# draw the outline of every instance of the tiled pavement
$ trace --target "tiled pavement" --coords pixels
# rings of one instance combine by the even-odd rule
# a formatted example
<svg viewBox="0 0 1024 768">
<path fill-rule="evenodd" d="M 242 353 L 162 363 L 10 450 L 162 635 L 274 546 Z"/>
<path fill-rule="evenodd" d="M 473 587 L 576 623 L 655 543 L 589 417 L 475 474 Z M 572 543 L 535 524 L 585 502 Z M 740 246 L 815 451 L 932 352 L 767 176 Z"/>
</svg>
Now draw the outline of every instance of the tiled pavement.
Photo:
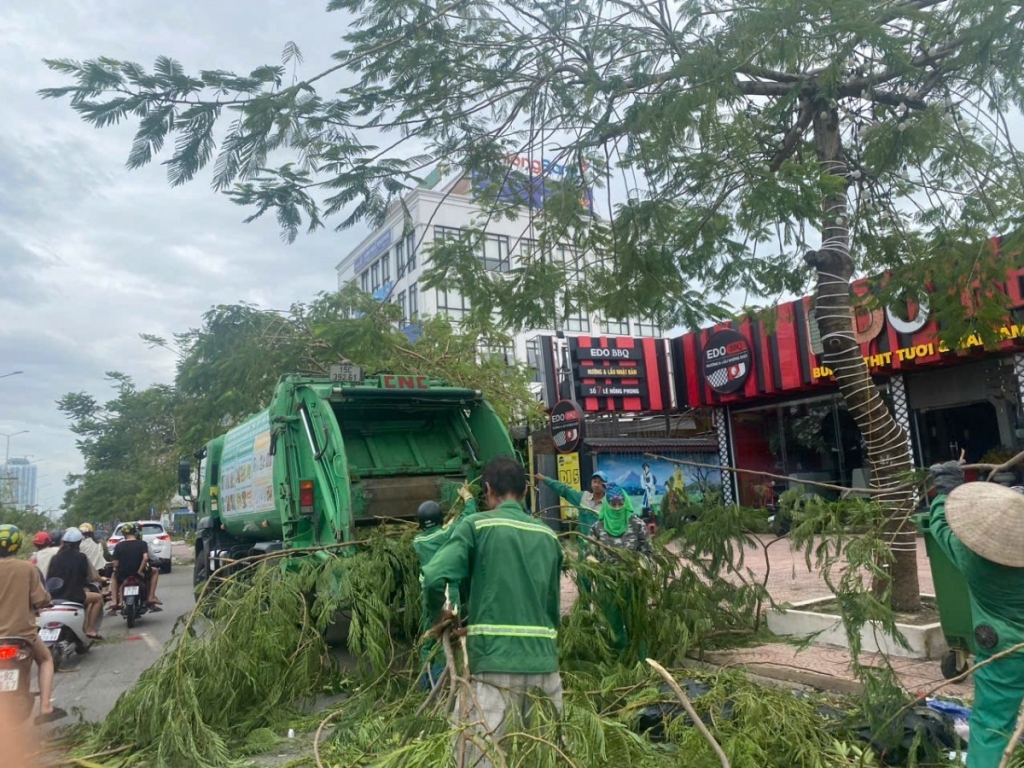
<svg viewBox="0 0 1024 768">
<path fill-rule="evenodd" d="M 845 649 L 833 646 L 815 645 L 801 650 L 787 643 L 773 643 L 758 647 L 709 653 L 701 659 L 716 666 L 741 666 L 763 677 L 803 684 L 844 693 L 857 693 L 860 689 L 850 669 L 850 655 Z M 793 603 L 809 599 L 828 596 L 830 592 L 819 574 L 808 568 L 803 552 L 793 552 L 786 541 L 780 541 L 769 547 L 767 563 L 762 547 L 747 548 L 744 565 L 761 578 L 769 567 L 768 589 L 776 603 Z M 905 688 L 912 693 L 923 693 L 943 682 L 938 661 L 924 661 L 893 657 L 889 660 Z M 921 593 L 932 594 L 934 588 L 923 540 L 918 538 L 918 568 Z M 974 687 L 969 680 L 964 683 L 945 686 L 940 693 L 950 696 L 970 696 Z M 562 586 L 562 608 L 567 611 L 577 596 L 575 586 L 570 579 L 564 579 Z M 879 665 L 883 662 L 878 654 L 865 654 L 863 659 L 867 664 Z M 772 537 L 765 537 L 761 540 L 767 543 Z"/>
</svg>

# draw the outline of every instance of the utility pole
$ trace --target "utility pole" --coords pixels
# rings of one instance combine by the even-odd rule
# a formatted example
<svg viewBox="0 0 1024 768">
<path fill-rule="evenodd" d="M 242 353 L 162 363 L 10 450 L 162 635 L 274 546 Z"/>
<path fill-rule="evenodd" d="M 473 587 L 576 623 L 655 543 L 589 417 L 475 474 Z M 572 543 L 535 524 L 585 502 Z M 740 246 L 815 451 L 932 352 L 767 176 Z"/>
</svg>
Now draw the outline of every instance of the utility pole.
<svg viewBox="0 0 1024 768">
<path fill-rule="evenodd" d="M 12 376 L 19 375 L 23 374 L 24 372 L 20 370 L 16 371 L 14 371 L 6 374 L 0 375 L 0 379 L 5 378 Z"/>
</svg>

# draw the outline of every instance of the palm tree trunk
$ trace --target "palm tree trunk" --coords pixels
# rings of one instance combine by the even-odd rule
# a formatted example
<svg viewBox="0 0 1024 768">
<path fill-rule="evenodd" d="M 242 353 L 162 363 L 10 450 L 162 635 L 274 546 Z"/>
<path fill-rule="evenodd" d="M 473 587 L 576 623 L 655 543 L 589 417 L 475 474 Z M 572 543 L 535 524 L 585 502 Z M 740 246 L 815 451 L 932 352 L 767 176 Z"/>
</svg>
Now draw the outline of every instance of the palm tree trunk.
<svg viewBox="0 0 1024 768">
<path fill-rule="evenodd" d="M 902 611 L 915 611 L 921 608 L 917 567 L 916 533 L 909 517 L 914 507 L 914 495 L 910 489 L 900 488 L 904 475 L 914 468 L 906 434 L 897 423 L 873 384 L 859 346 L 855 340 L 850 284 L 854 271 L 854 263 L 850 254 L 851 247 L 846 179 L 847 167 L 840 134 L 838 110 L 830 106 L 817 104 L 813 122 L 814 139 L 822 175 L 843 178 L 842 190 L 822 199 L 825 217 L 821 250 L 806 254 L 805 261 L 817 271 L 816 314 L 822 342 L 824 362 L 833 372 L 847 407 L 865 441 L 872 470 L 871 487 L 887 491 L 875 498 L 889 513 L 888 532 L 895 560 L 887 565 L 892 579 L 892 608 Z"/>
</svg>

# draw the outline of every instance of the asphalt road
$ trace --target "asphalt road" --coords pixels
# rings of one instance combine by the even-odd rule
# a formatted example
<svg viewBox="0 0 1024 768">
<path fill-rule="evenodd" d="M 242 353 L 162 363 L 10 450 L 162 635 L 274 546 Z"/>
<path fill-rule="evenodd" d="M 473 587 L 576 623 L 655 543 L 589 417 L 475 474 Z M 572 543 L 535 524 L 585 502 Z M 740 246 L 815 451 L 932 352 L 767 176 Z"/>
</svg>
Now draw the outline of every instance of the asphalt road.
<svg viewBox="0 0 1024 768">
<path fill-rule="evenodd" d="M 175 565 L 171 573 L 159 576 L 158 595 L 163 602 L 163 612 L 149 613 L 139 619 L 134 629 L 129 631 L 122 616 L 105 615 L 100 630 L 105 639 L 95 644 L 86 655 L 76 657 L 55 676 L 54 704 L 65 709 L 73 716 L 79 711 L 86 720 L 97 721 L 106 717 L 118 698 L 159 656 L 165 643 L 169 641 L 176 619 L 194 606 L 191 564 Z"/>
</svg>

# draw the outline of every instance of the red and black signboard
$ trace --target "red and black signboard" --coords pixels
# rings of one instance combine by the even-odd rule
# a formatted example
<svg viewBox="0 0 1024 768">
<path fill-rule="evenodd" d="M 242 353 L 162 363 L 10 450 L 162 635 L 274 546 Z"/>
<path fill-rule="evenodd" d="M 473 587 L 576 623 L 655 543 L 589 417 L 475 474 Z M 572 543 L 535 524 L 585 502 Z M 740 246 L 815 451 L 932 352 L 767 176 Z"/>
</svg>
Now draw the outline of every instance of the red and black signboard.
<svg viewBox="0 0 1024 768">
<path fill-rule="evenodd" d="M 567 339 L 576 397 L 586 412 L 640 412 L 665 411 L 671 408 L 666 344 L 662 339 L 647 338 L 578 336 Z"/>
<path fill-rule="evenodd" d="M 716 332 L 708 341 L 702 353 L 702 370 L 705 383 L 713 390 L 721 394 L 731 393 L 740 390 L 750 373 L 752 366 L 752 357 L 751 346 L 743 336 L 735 331 L 728 329 Z"/>
<path fill-rule="evenodd" d="M 679 407 L 738 403 L 764 397 L 775 397 L 822 387 L 835 388 L 835 378 L 824 359 L 811 296 L 775 306 L 770 323 L 751 316 L 672 339 L 673 368 Z M 939 337 L 939 326 L 926 304 L 901 308 L 869 306 L 858 308 L 853 319 L 855 337 L 871 374 L 881 376 L 912 372 L 926 366 L 947 365 L 991 353 L 977 336 L 970 336 L 954 349 L 947 349 Z M 996 344 L 1000 352 L 1024 351 L 1024 269 L 1008 268 L 1004 283 L 987 285 L 986 289 L 1004 292 L 1010 312 L 1003 327 L 997 329 L 1004 339 Z M 867 280 L 855 281 L 850 288 L 855 296 L 866 294 L 872 288 Z"/>
<path fill-rule="evenodd" d="M 560 400 L 552 408 L 549 416 L 552 439 L 556 450 L 560 453 L 572 453 L 578 451 L 582 443 L 584 426 L 583 411 L 576 402 L 569 400 Z"/>
</svg>

